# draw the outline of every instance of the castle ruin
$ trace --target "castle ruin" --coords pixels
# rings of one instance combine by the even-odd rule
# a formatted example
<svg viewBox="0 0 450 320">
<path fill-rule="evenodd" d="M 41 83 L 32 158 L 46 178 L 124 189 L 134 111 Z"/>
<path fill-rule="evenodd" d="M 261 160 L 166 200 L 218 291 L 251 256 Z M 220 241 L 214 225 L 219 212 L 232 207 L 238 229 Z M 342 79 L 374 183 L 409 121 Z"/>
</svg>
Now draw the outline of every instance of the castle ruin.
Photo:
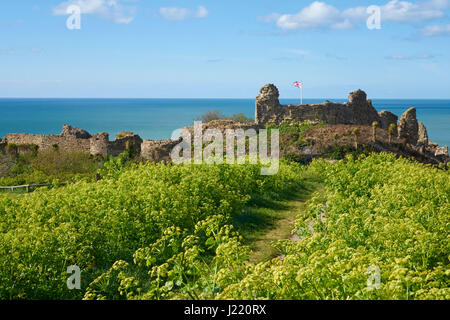
<svg viewBox="0 0 450 320">
<path fill-rule="evenodd" d="M 276 86 L 272 84 L 267 84 L 261 88 L 260 92 L 255 101 L 255 123 L 246 124 L 238 123 L 228 120 L 216 120 L 203 125 L 203 129 L 210 128 L 217 128 L 223 132 L 227 129 L 235 129 L 264 128 L 268 123 L 281 124 L 288 121 L 301 122 L 305 121 L 320 122 L 329 125 L 356 125 L 371 126 L 373 122 L 378 122 L 382 129 L 387 130 L 391 124 L 396 124 L 398 138 L 412 146 L 424 148 L 431 146 L 434 154 L 448 157 L 448 147 L 442 148 L 428 141 L 427 131 L 424 125 L 417 121 L 415 108 L 408 109 L 401 117 L 399 122 L 396 115 L 388 111 L 382 111 L 378 113 L 364 91 L 358 90 L 350 93 L 348 102 L 342 104 L 328 101 L 321 104 L 289 105 L 281 105 L 279 101 L 279 92 Z M 15 145 L 15 152 L 21 153 L 29 151 L 29 145 L 40 151 L 59 149 L 67 151 L 78 151 L 88 153 L 95 156 L 116 156 L 128 149 L 132 149 L 145 160 L 157 162 L 170 160 L 170 152 L 174 146 L 178 144 L 180 140 L 142 140 L 138 135 L 131 132 L 125 132 L 119 133 L 114 141 L 109 141 L 109 134 L 104 132 L 92 135 L 86 131 L 64 124 L 61 134 L 55 135 L 31 134 L 7 134 L 0 143 L 0 153 L 8 153 L 8 146 Z M 186 127 L 187 130 L 192 131 L 194 127 Z"/>
<path fill-rule="evenodd" d="M 259 95 L 256 97 L 255 116 L 256 123 L 261 124 L 265 124 L 271 122 L 277 124 L 287 121 L 295 121 L 299 122 L 308 120 L 322 122 L 326 124 L 333 125 L 337 124 L 364 125 L 370 126 L 375 121 L 379 123 L 381 128 L 388 129 L 391 123 L 397 124 L 398 117 L 394 114 L 388 111 L 377 112 L 373 106 L 371 100 L 367 100 L 367 96 L 365 92 L 360 89 L 349 94 L 349 101 L 343 104 L 334 102 L 327 101 L 321 104 L 287 105 L 281 105 L 279 101 L 279 92 L 276 86 L 272 84 L 267 84 L 261 88 Z"/>
<path fill-rule="evenodd" d="M 127 132 L 118 134 L 115 141 L 109 141 L 109 134 L 104 132 L 92 135 L 86 131 L 69 125 L 64 125 L 61 134 L 55 135 L 31 134 L 22 133 L 18 134 L 9 134 L 4 137 L 0 145 L 0 151 L 5 152 L 7 146 L 13 145 L 19 148 L 25 146 L 35 146 L 40 151 L 56 150 L 75 151 L 89 153 L 95 156 L 116 156 L 123 152 L 128 148 L 134 148 L 140 151 L 142 140 L 138 135 Z"/>
</svg>

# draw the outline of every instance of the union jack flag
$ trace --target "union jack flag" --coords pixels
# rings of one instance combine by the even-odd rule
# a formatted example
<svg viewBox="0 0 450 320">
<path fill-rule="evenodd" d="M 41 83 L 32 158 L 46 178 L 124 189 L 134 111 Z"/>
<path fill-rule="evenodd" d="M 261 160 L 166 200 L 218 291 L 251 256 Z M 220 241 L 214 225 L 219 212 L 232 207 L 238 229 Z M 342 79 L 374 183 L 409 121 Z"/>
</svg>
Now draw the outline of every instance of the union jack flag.
<svg viewBox="0 0 450 320">
<path fill-rule="evenodd" d="M 297 81 L 293 83 L 294 85 L 295 86 L 301 88 L 302 88 L 303 84 L 302 82 Z"/>
</svg>

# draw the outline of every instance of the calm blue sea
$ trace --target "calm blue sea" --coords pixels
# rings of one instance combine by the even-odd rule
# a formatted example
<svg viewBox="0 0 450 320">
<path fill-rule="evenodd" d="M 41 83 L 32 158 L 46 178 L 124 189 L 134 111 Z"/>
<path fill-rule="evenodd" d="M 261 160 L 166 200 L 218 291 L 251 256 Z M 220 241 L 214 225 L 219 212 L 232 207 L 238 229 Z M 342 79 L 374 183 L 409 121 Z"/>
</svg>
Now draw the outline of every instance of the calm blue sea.
<svg viewBox="0 0 450 320">
<path fill-rule="evenodd" d="M 59 134 L 64 123 L 85 129 L 91 133 L 108 132 L 111 140 L 120 131 L 133 131 L 145 139 L 163 139 L 170 138 L 172 131 L 178 128 L 193 124 L 193 119 L 202 114 L 207 110 L 217 109 L 227 115 L 241 112 L 250 117 L 254 117 L 254 99 L 248 99 L 0 99 L 0 137 L 10 133 Z M 400 116 L 406 110 L 410 107 L 416 107 L 419 121 L 423 122 L 426 126 L 431 140 L 442 145 L 450 145 L 450 100 L 394 100 L 374 99 L 373 104 L 379 110 L 388 110 Z M 326 99 L 304 99 L 304 103 L 321 103 Z M 297 104 L 299 100 L 281 99 L 282 104 Z M 342 99 L 328 99 L 332 101 L 346 102 Z"/>
</svg>

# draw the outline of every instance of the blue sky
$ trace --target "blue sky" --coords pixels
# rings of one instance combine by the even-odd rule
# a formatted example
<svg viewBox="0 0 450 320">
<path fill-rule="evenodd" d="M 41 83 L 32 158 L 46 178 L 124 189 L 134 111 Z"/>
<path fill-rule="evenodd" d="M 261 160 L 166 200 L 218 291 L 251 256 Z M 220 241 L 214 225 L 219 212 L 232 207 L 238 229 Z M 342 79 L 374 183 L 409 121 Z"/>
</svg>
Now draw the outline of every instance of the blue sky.
<svg viewBox="0 0 450 320">
<path fill-rule="evenodd" d="M 372 1 L 351 0 L 297 1 L 249 0 L 245 1 L 187 0 L 22 0 L 0 2 L 0 97 L 99 97 L 178 98 L 254 98 L 263 84 L 274 83 L 279 87 L 282 98 L 297 97 L 298 93 L 292 82 L 298 80 L 304 81 L 304 98 L 345 98 L 350 91 L 360 88 L 366 91 L 371 98 L 450 98 L 450 0 L 399 1 L 395 0 Z M 72 3 L 81 8 L 81 30 L 69 30 L 66 26 L 66 9 Z M 367 16 L 366 7 L 378 5 L 381 11 L 381 29 L 369 30 L 366 25 Z"/>
</svg>

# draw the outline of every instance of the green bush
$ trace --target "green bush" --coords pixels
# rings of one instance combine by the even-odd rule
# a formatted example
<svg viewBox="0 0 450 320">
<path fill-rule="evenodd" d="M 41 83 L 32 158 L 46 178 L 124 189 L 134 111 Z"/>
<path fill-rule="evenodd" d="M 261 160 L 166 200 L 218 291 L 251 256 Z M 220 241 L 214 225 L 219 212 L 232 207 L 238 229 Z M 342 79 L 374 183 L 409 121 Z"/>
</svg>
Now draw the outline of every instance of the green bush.
<svg viewBox="0 0 450 320">
<path fill-rule="evenodd" d="M 120 157 L 106 163 L 103 170 L 104 179 L 95 183 L 82 182 L 62 188 L 38 191 L 19 198 L 10 198 L 0 195 L 0 297 L 4 299 L 74 299 L 251 299 L 450 299 L 449 257 L 450 179 L 449 172 L 386 154 L 373 154 L 357 158 L 352 156 L 333 164 L 317 159 L 307 168 L 283 161 L 276 176 L 260 176 L 260 165 L 199 165 L 129 164 L 124 167 Z M 231 225 L 232 217 L 259 197 L 276 198 L 304 185 L 304 179 L 311 175 L 323 178 L 327 186 L 309 202 L 307 214 L 298 216 L 294 232 L 299 236 L 299 241 L 281 240 L 273 243 L 282 256 L 256 265 L 247 262 L 249 251 Z M 82 291 L 69 291 L 66 286 L 66 268 L 74 263 L 82 269 Z M 381 272 L 380 289 L 372 289 L 367 286 L 371 266 L 377 266 Z"/>
<path fill-rule="evenodd" d="M 450 299 L 450 280 L 449 256 L 450 240 L 448 236 L 450 212 L 450 176 L 448 172 L 386 154 L 374 154 L 357 160 L 350 156 L 344 161 L 333 164 L 318 160 L 312 164 L 312 170 L 319 171 L 326 181 L 327 191 L 314 198 L 309 205 L 309 218 L 298 217 L 296 232 L 301 240 L 297 242 L 279 241 L 276 246 L 284 256 L 283 260 L 277 258 L 270 262 L 248 266 L 238 279 L 224 282 L 225 287 L 218 297 L 222 299 L 252 299 L 256 298 L 285 299 Z M 371 266 L 378 266 L 381 272 L 381 285 L 379 290 L 368 288 L 367 283 Z"/>
<path fill-rule="evenodd" d="M 31 184 L 51 183 L 57 180 L 62 182 L 73 181 L 77 181 L 86 178 L 90 180 L 94 178 L 100 162 L 95 159 L 87 153 L 58 150 L 59 151 L 48 151 L 34 152 L 26 154 L 20 154 L 13 157 L 5 156 L 0 156 L 0 186 Z"/>
<path fill-rule="evenodd" d="M 195 230 L 201 224 L 215 216 L 220 217 L 221 224 L 217 225 L 218 230 L 226 228 L 224 224 L 233 214 L 241 212 L 243 207 L 253 197 L 265 194 L 272 197 L 302 185 L 300 174 L 303 168 L 282 164 L 279 175 L 273 176 L 261 176 L 259 165 L 194 165 L 176 166 L 160 164 L 135 164 L 117 171 L 113 162 L 105 164 L 104 179 L 95 183 L 81 182 L 65 187 L 47 190 L 41 189 L 20 198 L 10 198 L 0 195 L 0 297 L 4 299 L 66 299 L 81 298 L 85 291 L 69 291 L 66 286 L 66 267 L 75 264 L 81 268 L 83 289 L 96 278 L 109 270 L 115 261 L 122 260 L 131 263 L 136 249 L 156 246 L 165 238 L 168 230 L 179 230 L 176 242 L 189 235 L 200 236 Z M 202 246 L 219 245 L 219 238 L 206 241 Z M 156 257 L 161 262 L 166 256 Z M 179 242 L 172 250 L 178 250 Z"/>
<path fill-rule="evenodd" d="M 236 122 L 245 123 L 254 123 L 254 119 L 247 117 L 242 113 L 234 114 L 231 116 L 227 116 L 223 115 L 221 111 L 215 109 L 213 110 L 208 110 L 202 115 L 196 118 L 195 120 L 200 120 L 204 123 L 206 123 L 215 120 L 231 120 Z"/>
</svg>

